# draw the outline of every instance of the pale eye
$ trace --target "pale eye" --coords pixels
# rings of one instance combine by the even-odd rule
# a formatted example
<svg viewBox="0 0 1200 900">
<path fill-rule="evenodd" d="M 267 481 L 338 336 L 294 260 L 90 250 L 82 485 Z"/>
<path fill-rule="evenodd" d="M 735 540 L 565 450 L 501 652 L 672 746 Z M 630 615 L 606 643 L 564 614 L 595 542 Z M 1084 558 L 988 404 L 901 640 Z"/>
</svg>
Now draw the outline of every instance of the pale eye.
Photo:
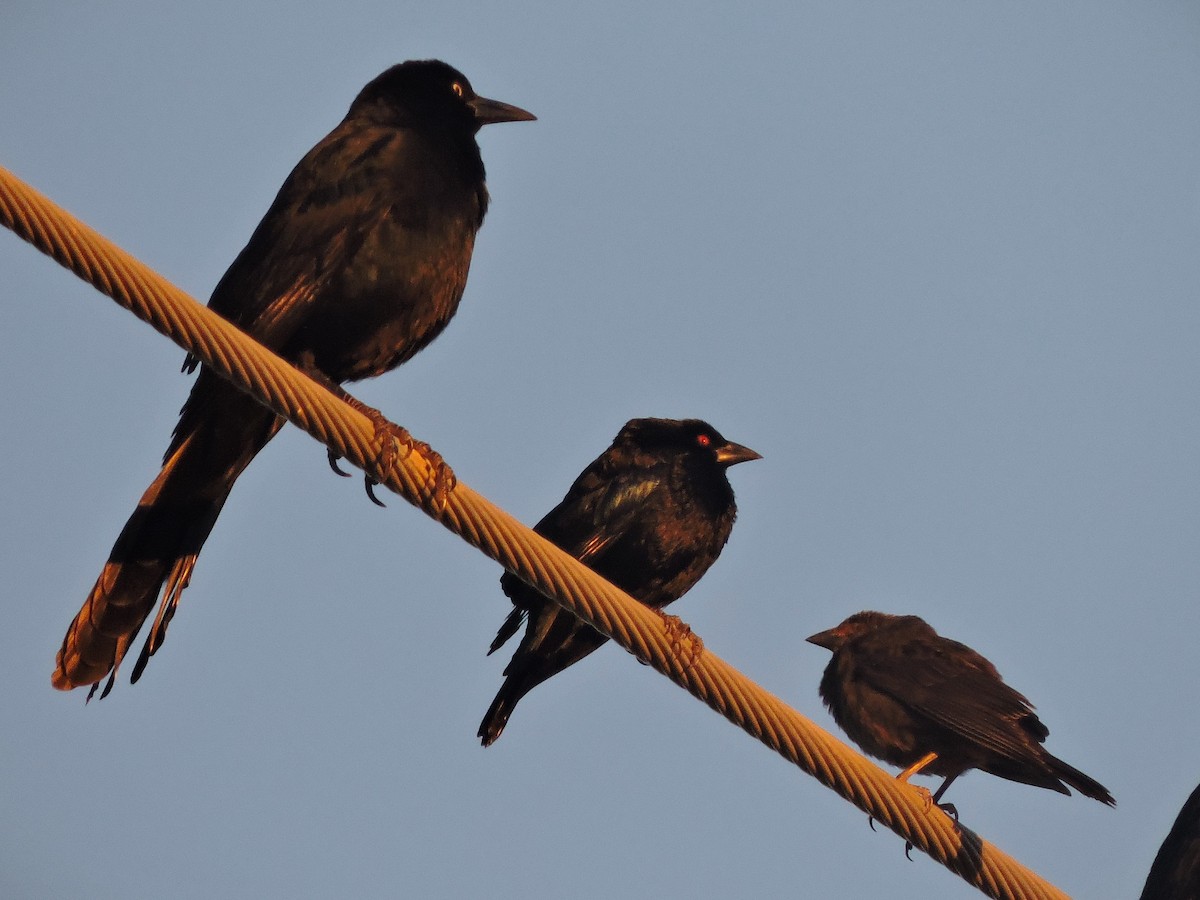
<svg viewBox="0 0 1200 900">
<path fill-rule="evenodd" d="M 465 90 L 462 84 L 458 82 L 453 82 L 451 85 L 451 89 L 455 95 L 461 98 L 465 96 Z"/>
</svg>

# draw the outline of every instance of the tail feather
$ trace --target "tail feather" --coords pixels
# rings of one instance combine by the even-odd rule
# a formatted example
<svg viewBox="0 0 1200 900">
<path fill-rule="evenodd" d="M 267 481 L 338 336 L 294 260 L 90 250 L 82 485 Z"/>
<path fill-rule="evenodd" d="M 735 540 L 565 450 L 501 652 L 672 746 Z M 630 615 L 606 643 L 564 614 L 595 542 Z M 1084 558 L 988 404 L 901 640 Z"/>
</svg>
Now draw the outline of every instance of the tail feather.
<svg viewBox="0 0 1200 900">
<path fill-rule="evenodd" d="M 483 719 L 477 733 L 484 747 L 488 747 L 500 737 L 516 704 L 528 691 L 533 685 L 526 685 L 524 680 L 510 675 L 505 680 Z"/>
<path fill-rule="evenodd" d="M 165 504 L 160 500 L 143 501 L 126 525 L 96 583 L 67 632 L 57 658 L 57 666 L 51 680 L 55 688 L 66 690 L 97 682 L 111 672 L 114 678 L 121 662 L 155 604 L 164 583 L 182 563 L 193 561 L 212 528 L 232 481 L 220 497 L 189 504 Z M 147 646 L 157 650 L 186 581 L 175 583 L 165 596 Z M 173 456 L 147 494 L 154 492 L 175 473 Z M 106 696 L 112 685 L 112 678 L 102 694 Z M 139 675 L 145 661 L 139 661 Z"/>
<path fill-rule="evenodd" d="M 229 385 L 214 385 L 217 376 L 203 372 L 189 400 L 161 470 L 121 532 L 91 592 L 68 629 L 57 657 L 51 684 L 61 691 L 92 684 L 89 700 L 102 678 L 109 676 L 101 697 L 111 691 L 119 666 L 166 585 L 159 611 L 135 668 L 133 680 L 138 680 L 150 656 L 160 647 L 197 558 L 238 476 L 278 429 L 283 421 Z"/>
<path fill-rule="evenodd" d="M 526 616 L 526 611 L 519 607 L 513 609 L 500 627 L 487 652 L 489 656 L 502 646 L 519 630 Z"/>
<path fill-rule="evenodd" d="M 167 580 L 166 585 L 155 621 L 135 665 L 130 679 L 131 683 L 137 683 L 150 658 L 163 645 L 167 627 L 174 616 L 183 591 L 189 584 L 198 554 L 190 554 L 176 561 Z"/>
</svg>

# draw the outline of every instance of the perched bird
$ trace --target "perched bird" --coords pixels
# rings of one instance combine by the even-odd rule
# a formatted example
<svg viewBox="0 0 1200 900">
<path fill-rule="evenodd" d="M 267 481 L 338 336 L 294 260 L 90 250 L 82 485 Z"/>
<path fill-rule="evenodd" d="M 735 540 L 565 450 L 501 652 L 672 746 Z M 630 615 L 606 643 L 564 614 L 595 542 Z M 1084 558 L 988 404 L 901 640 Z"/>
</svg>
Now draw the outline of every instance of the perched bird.
<svg viewBox="0 0 1200 900">
<path fill-rule="evenodd" d="M 1197 787 L 1187 800 L 1157 854 L 1139 900 L 1200 900 L 1200 787 Z"/>
<path fill-rule="evenodd" d="M 936 803 L 957 777 L 973 767 L 1010 780 L 1069 794 L 1068 785 L 1086 796 L 1112 806 L 1116 802 L 1101 784 L 1047 752 L 1042 745 L 1049 733 L 1025 697 L 1005 684 L 993 664 L 969 647 L 941 636 L 921 618 L 864 611 L 851 616 L 836 627 L 809 637 L 808 641 L 834 652 L 820 683 L 820 694 L 837 723 L 868 754 L 906 768 L 898 777 L 902 781 L 920 772 L 942 776 L 946 779 L 933 796 Z"/>
<path fill-rule="evenodd" d="M 247 244 L 214 289 L 209 307 L 334 391 L 341 383 L 378 375 L 405 362 L 439 335 L 456 311 L 465 286 L 475 238 L 488 206 L 485 173 L 475 135 L 484 124 L 535 119 L 523 109 L 478 96 L 462 74 L 442 61 L 409 61 L 388 69 L 361 89 L 342 122 L 297 163 Z M 163 466 L 119 536 L 92 591 L 68 630 L 58 655 L 52 684 L 63 691 L 91 683 L 90 699 L 102 677 L 110 675 L 102 696 L 110 692 L 120 663 L 162 591 L 160 610 L 130 680 L 137 681 L 150 655 L 158 649 L 199 554 L 236 479 L 285 421 L 208 369 L 202 366 L 165 454 Z M 184 368 L 192 372 L 198 361 L 189 358 Z"/>
<path fill-rule="evenodd" d="M 535 531 L 647 606 L 660 609 L 686 593 L 714 563 L 728 539 L 737 513 L 726 469 L 735 464 L 761 458 L 757 452 L 727 440 L 704 420 L 632 419 L 620 431 L 610 447 L 580 474 L 562 501 L 535 526 Z M 515 606 L 490 646 L 489 656 L 515 634 L 527 618 L 527 629 L 504 674 L 506 679 L 477 731 L 485 747 L 499 738 L 517 702 L 534 687 L 598 649 L 608 638 L 510 573 L 503 574 L 500 586 Z"/>
</svg>

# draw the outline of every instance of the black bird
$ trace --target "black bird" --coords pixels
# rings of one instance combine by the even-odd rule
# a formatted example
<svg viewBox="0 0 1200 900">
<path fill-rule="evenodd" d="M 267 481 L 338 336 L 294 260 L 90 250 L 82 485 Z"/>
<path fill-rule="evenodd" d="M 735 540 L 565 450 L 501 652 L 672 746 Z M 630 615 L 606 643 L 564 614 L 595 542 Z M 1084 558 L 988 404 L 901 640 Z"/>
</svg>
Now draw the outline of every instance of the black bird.
<svg viewBox="0 0 1200 900">
<path fill-rule="evenodd" d="M 215 288 L 208 306 L 330 388 L 382 373 L 406 361 L 439 335 L 456 311 L 467 280 L 474 240 L 488 207 L 485 173 L 475 135 L 484 124 L 535 119 L 525 110 L 478 96 L 461 73 L 441 61 L 409 61 L 390 68 L 361 89 L 342 122 L 310 151 L 292 171 L 247 244 Z M 202 366 L 165 454 L 163 466 L 119 536 L 92 591 L 66 634 L 51 682 L 61 690 L 92 684 L 110 674 L 102 697 L 111 690 L 120 663 L 162 591 L 160 610 L 130 680 L 136 682 L 150 655 L 158 649 L 199 554 L 236 479 L 285 421 Z"/>
<path fill-rule="evenodd" d="M 820 694 L 837 723 L 868 754 L 905 768 L 898 778 L 903 781 L 920 772 L 946 777 L 932 799 L 937 802 L 957 777 L 973 767 L 1010 780 L 1069 794 L 1068 785 L 1082 794 L 1112 806 L 1116 802 L 1101 784 L 1047 752 L 1042 745 L 1049 733 L 1025 697 L 1005 684 L 993 664 L 966 645 L 943 637 L 920 618 L 866 611 L 855 614 L 834 628 L 811 636 L 806 640 L 834 652 L 820 683 Z"/>
<path fill-rule="evenodd" d="M 1156 856 L 1139 900 L 1198 900 L 1200 896 L 1200 786 L 1188 798 Z"/>
<path fill-rule="evenodd" d="M 734 496 L 724 470 L 735 464 L 761 458 L 757 452 L 727 440 L 704 420 L 632 419 L 620 431 L 610 447 L 580 474 L 562 501 L 535 526 L 535 531 L 647 606 L 660 609 L 685 594 L 717 559 L 728 539 L 736 516 Z M 527 630 L 504 673 L 506 679 L 477 731 L 485 747 L 499 738 L 517 702 L 534 687 L 591 653 L 609 639 L 507 571 L 500 585 L 515 607 L 502 625 L 489 650 L 489 655 L 503 645 L 528 618 Z"/>
</svg>

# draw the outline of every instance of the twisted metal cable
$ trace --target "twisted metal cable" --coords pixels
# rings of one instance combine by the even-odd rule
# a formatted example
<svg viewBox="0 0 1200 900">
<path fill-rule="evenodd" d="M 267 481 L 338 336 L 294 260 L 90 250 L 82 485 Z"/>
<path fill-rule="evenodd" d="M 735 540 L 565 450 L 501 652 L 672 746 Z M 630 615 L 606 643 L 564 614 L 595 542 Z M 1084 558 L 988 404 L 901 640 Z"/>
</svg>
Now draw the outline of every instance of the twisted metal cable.
<svg viewBox="0 0 1200 900">
<path fill-rule="evenodd" d="M 931 804 L 928 792 L 895 779 L 711 653 L 681 620 L 641 605 L 460 482 L 440 503 L 430 463 L 418 452 L 397 452 L 388 471 L 376 471 L 380 453 L 372 421 L 27 185 L 0 166 L 0 220 L 8 228 L 138 316 L 244 390 L 421 509 L 480 550 L 606 634 L 630 652 L 990 897 L 1017 900 L 1060 900 L 1067 896 Z"/>
</svg>

